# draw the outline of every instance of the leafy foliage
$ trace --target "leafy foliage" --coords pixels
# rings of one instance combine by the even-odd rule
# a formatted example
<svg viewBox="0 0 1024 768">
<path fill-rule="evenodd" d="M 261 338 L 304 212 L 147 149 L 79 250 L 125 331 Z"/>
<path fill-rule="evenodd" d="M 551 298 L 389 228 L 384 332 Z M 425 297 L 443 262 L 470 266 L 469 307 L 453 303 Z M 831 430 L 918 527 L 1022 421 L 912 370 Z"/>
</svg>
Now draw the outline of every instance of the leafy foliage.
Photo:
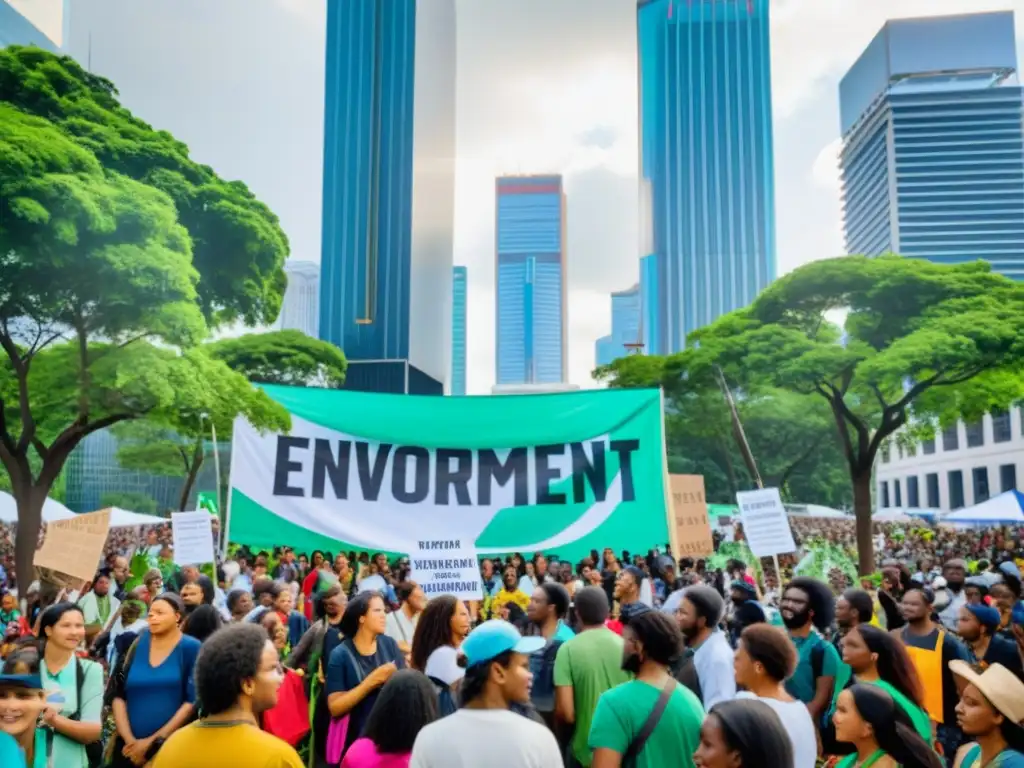
<svg viewBox="0 0 1024 768">
<path fill-rule="evenodd" d="M 101 508 L 115 507 L 138 513 L 152 515 L 158 515 L 160 511 L 156 500 L 144 493 L 132 491 L 122 491 L 118 492 L 108 492 L 101 496 Z"/>
<path fill-rule="evenodd" d="M 308 336 L 296 330 L 284 330 L 223 339 L 206 345 L 205 349 L 213 358 L 225 362 L 230 369 L 242 374 L 252 382 L 330 388 L 340 388 L 344 383 L 347 365 L 343 352 L 334 345 Z"/>
</svg>

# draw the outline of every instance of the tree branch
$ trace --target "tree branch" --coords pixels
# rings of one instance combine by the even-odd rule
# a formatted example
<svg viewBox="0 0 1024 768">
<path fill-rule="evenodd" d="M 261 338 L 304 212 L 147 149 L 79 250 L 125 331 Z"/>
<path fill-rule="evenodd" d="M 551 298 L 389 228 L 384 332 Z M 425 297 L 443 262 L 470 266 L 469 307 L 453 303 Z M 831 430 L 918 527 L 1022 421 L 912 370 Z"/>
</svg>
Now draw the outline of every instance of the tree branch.
<svg viewBox="0 0 1024 768">
<path fill-rule="evenodd" d="M 54 440 L 49 449 L 51 453 L 63 451 L 70 442 L 72 449 L 83 439 L 92 433 L 121 422 L 141 417 L 145 414 L 116 413 L 104 417 L 90 423 L 81 424 L 76 421 L 68 427 Z"/>
<path fill-rule="evenodd" d="M 18 382 L 20 412 L 22 427 L 15 451 L 21 453 L 26 451 L 36 433 L 36 426 L 31 411 L 28 388 L 29 361 L 22 358 L 21 354 L 13 340 L 8 333 L 5 325 L 5 333 L 0 334 L 0 346 L 9 357 Z"/>
</svg>

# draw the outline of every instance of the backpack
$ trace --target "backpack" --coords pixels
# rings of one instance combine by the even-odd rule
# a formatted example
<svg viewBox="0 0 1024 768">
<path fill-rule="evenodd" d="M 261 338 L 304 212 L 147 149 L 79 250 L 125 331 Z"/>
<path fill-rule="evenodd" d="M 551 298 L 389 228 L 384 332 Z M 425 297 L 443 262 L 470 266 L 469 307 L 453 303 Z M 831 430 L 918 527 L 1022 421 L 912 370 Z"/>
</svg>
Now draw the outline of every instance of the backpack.
<svg viewBox="0 0 1024 768">
<path fill-rule="evenodd" d="M 429 677 L 430 681 L 434 684 L 438 694 L 439 716 L 443 718 L 457 711 L 458 705 L 456 699 L 451 690 L 451 687 L 445 684 L 439 679 L 435 677 Z"/>
</svg>

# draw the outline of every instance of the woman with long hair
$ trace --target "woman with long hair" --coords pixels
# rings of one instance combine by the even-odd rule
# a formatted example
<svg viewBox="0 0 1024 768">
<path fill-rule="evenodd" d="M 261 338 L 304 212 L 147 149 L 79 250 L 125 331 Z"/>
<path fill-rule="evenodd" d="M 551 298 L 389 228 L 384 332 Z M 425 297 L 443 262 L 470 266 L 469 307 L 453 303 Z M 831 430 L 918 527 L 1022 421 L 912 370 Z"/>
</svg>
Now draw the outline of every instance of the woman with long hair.
<svg viewBox="0 0 1024 768">
<path fill-rule="evenodd" d="M 455 651 L 469 633 L 469 613 L 463 602 L 450 595 L 443 595 L 430 600 L 417 625 L 413 639 L 410 667 L 424 673 L 431 657 L 439 648 L 451 648 L 453 659 Z"/>
<path fill-rule="evenodd" d="M 956 709 L 957 723 L 970 742 L 962 747 L 956 757 L 954 768 L 1019 768 L 1024 765 L 1024 683 L 1016 675 L 1000 664 L 992 664 L 979 675 L 964 661 L 952 661 L 949 667 L 960 683 L 965 683 Z"/>
<path fill-rule="evenodd" d="M 325 684 L 329 713 L 338 725 L 332 724 L 332 728 L 345 729 L 345 737 L 339 755 L 327 754 L 329 761 L 343 756 L 354 741 L 361 735 L 381 688 L 398 669 L 405 667 L 404 657 L 396 642 L 385 634 L 386 614 L 384 598 L 379 592 L 364 592 L 355 596 L 348 604 L 339 626 L 343 639 L 330 655 Z M 346 718 L 347 722 L 342 726 L 341 720 Z"/>
<path fill-rule="evenodd" d="M 362 736 L 354 742 L 341 763 L 341 768 L 407 768 L 415 740 L 421 729 L 439 718 L 437 698 L 433 686 L 425 675 L 415 670 L 406 669 L 396 672 L 383 687 L 366 723 Z"/>
<path fill-rule="evenodd" d="M 758 768 L 765 766 L 788 768 L 795 765 L 792 745 L 788 734 L 775 710 L 762 701 L 750 699 L 741 699 L 721 702 L 712 707 L 702 725 L 698 747 L 693 756 L 694 765 L 698 768 Z"/>
<path fill-rule="evenodd" d="M 58 708 L 49 707 L 44 711 L 41 723 L 48 729 L 48 749 L 56 766 L 71 768 L 89 768 L 90 761 L 86 745 L 97 745 L 92 749 L 99 750 L 102 731 L 101 713 L 103 704 L 104 673 L 99 663 L 76 657 L 76 651 L 85 636 L 84 614 L 78 606 L 69 602 L 62 602 L 48 608 L 41 616 L 39 626 L 39 673 L 44 688 L 52 694 L 57 691 L 64 700 Z"/>
<path fill-rule="evenodd" d="M 201 645 L 199 641 L 182 633 L 180 627 L 185 610 L 182 600 L 173 593 L 165 593 L 153 599 L 147 618 L 148 632 L 142 632 L 126 653 L 122 665 L 114 674 L 112 707 L 116 729 L 116 739 L 112 749 L 111 768 L 132 768 L 151 761 L 168 737 L 192 719 L 196 700 L 193 672 Z"/>
<path fill-rule="evenodd" d="M 778 627 L 762 623 L 748 626 L 742 631 L 734 659 L 735 682 L 746 690 L 736 698 L 753 698 L 769 706 L 778 716 L 792 743 L 794 768 L 814 768 L 818 754 L 817 733 L 807 707 L 786 691 L 784 681 L 791 675 L 797 664 L 797 652 L 785 631 Z"/>
<path fill-rule="evenodd" d="M 859 683 L 841 692 L 833 717 L 837 740 L 854 745 L 855 751 L 841 760 L 836 768 L 945 768 L 942 759 L 916 731 L 908 715 L 889 693 L 876 685 Z"/>
<path fill-rule="evenodd" d="M 851 668 L 858 683 L 875 685 L 886 691 L 911 720 L 917 733 L 930 744 L 934 740 L 930 717 L 922 707 L 923 691 L 917 672 L 902 643 L 890 634 L 870 625 L 861 624 L 850 630 L 843 638 L 843 661 Z"/>
</svg>

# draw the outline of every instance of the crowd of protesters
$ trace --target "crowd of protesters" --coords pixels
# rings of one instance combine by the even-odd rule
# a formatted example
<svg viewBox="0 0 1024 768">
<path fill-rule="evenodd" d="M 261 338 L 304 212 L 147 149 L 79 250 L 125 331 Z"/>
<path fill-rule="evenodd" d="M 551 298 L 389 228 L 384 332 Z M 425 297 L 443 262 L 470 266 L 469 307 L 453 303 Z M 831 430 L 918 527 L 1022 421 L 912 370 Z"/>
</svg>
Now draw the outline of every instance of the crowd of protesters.
<svg viewBox="0 0 1024 768">
<path fill-rule="evenodd" d="M 825 762 L 848 768 L 1020 768 L 1024 763 L 1024 605 L 1021 601 L 1020 531 L 1001 529 L 971 535 L 917 524 L 877 528 L 879 580 L 852 584 L 791 576 L 787 563 L 762 586 L 749 566 L 733 559 L 722 569 L 655 550 L 642 555 L 604 549 L 572 564 L 542 553 L 481 560 L 480 599 L 428 598 L 411 576 L 409 560 L 365 552 L 236 551 L 206 576 L 198 567 L 166 568 L 171 554 L 169 529 L 151 529 L 138 545 L 125 533 L 112 537 L 104 566 L 79 593 L 32 583 L 18 596 L 10 557 L 4 557 L 0 691 L 0 766 L 83 768 L 98 766 L 341 766 L 347 768 L 510 766 L 616 766 L 726 768 L 771 765 L 811 768 Z M 849 546 L 846 521 L 793 519 L 795 537 Z M 139 584 L 128 571 L 139 551 L 153 562 Z"/>
</svg>

